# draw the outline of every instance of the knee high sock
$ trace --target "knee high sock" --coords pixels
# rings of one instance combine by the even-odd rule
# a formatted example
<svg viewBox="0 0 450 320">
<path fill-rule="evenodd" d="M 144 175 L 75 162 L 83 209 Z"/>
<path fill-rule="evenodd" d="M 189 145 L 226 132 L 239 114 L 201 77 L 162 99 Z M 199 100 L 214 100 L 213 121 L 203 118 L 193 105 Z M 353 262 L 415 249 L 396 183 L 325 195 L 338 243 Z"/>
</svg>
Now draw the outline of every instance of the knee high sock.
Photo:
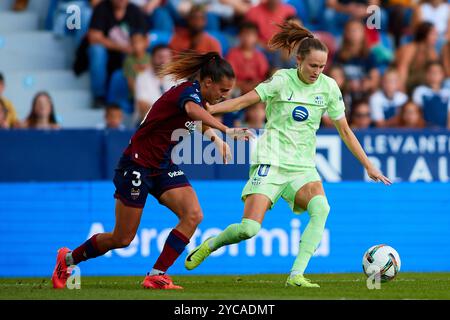
<svg viewBox="0 0 450 320">
<path fill-rule="evenodd" d="M 295 260 L 290 275 L 303 274 L 314 252 L 317 248 L 322 238 L 326 220 L 330 209 L 326 197 L 321 195 L 319 195 L 312 198 L 308 204 L 307 209 L 310 216 L 310 219 L 306 228 L 301 237 L 298 255 Z"/>
</svg>

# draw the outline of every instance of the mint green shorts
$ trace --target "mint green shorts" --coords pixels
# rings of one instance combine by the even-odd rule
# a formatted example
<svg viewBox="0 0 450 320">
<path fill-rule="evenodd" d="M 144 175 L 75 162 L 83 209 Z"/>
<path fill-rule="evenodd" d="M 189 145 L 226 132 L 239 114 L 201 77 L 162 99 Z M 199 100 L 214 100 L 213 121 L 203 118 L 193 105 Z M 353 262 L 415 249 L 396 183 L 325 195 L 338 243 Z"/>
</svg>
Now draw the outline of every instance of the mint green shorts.
<svg viewBox="0 0 450 320">
<path fill-rule="evenodd" d="M 306 168 L 300 171 L 292 171 L 280 168 L 272 165 L 255 164 L 250 166 L 250 177 L 243 190 L 241 197 L 244 202 L 246 197 L 251 194 L 262 194 L 267 196 L 272 202 L 271 209 L 281 196 L 286 201 L 287 201 L 293 212 L 299 214 L 305 211 L 305 210 L 295 204 L 295 196 L 297 192 L 301 187 L 310 182 L 321 181 L 321 179 L 316 169 L 317 168 Z"/>
</svg>

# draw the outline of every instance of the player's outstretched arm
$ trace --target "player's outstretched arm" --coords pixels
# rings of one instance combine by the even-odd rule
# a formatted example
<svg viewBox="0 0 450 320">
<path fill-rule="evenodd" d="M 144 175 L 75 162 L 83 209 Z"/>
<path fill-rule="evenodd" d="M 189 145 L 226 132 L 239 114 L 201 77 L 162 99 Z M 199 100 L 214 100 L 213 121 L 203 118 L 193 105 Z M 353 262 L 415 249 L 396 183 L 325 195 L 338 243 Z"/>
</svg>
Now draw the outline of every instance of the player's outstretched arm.
<svg viewBox="0 0 450 320">
<path fill-rule="evenodd" d="M 203 125 L 216 129 L 236 139 L 243 140 L 247 140 L 254 137 L 251 131 L 248 130 L 248 128 L 229 128 L 215 118 L 208 112 L 197 104 L 191 101 L 187 101 L 185 105 L 185 110 L 189 117 L 195 121 L 201 121 Z"/>
<path fill-rule="evenodd" d="M 391 185 L 392 183 L 389 179 L 382 174 L 379 170 L 375 168 L 368 158 L 362 147 L 353 132 L 349 126 L 345 117 L 342 118 L 333 122 L 338 131 L 341 138 L 352 153 L 360 162 L 366 170 L 369 177 L 373 180 L 377 182 L 382 182 L 386 185 Z"/>
<path fill-rule="evenodd" d="M 212 116 L 211 114 L 194 102 L 188 101 L 185 105 L 185 110 L 189 117 L 195 121 L 201 121 L 203 125 L 213 128 L 217 129 L 225 134 L 228 128 L 228 127 Z"/>
<path fill-rule="evenodd" d="M 212 114 L 223 113 L 227 113 L 237 111 L 254 104 L 258 103 L 261 99 L 257 92 L 255 90 L 251 90 L 251 91 L 247 93 L 242 96 L 232 99 L 230 99 L 214 105 L 207 104 L 207 110 Z"/>
</svg>

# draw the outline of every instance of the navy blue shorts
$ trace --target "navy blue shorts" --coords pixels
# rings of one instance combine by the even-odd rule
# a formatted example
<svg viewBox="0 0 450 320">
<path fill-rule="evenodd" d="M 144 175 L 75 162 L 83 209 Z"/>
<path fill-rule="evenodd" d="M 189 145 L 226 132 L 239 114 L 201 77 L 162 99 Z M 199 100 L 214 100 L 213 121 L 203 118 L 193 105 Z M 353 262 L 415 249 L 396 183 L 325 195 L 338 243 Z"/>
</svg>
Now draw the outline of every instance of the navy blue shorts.
<svg viewBox="0 0 450 320">
<path fill-rule="evenodd" d="M 173 164 L 166 169 L 155 169 L 143 167 L 131 160 L 126 156 L 122 156 L 115 171 L 115 175 L 113 180 L 116 190 L 114 194 L 114 198 L 121 200 L 124 205 L 137 208 L 143 208 L 149 193 L 159 200 L 160 196 L 167 190 L 181 187 L 190 186 L 189 182 L 183 171 L 179 169 L 177 165 Z"/>
</svg>

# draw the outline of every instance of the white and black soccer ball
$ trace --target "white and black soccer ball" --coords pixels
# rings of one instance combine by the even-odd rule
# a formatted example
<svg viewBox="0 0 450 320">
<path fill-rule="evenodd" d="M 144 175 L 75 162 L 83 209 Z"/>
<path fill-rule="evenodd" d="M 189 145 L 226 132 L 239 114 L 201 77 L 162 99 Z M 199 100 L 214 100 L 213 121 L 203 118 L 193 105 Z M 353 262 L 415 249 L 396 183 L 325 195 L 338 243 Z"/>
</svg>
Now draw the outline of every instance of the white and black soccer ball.
<svg viewBox="0 0 450 320">
<path fill-rule="evenodd" d="M 395 249 L 390 246 L 383 244 L 373 246 L 366 251 L 363 257 L 362 261 L 363 271 L 368 277 L 374 274 L 379 273 L 382 282 L 393 280 L 400 270 L 401 263 L 399 255 Z"/>
</svg>

